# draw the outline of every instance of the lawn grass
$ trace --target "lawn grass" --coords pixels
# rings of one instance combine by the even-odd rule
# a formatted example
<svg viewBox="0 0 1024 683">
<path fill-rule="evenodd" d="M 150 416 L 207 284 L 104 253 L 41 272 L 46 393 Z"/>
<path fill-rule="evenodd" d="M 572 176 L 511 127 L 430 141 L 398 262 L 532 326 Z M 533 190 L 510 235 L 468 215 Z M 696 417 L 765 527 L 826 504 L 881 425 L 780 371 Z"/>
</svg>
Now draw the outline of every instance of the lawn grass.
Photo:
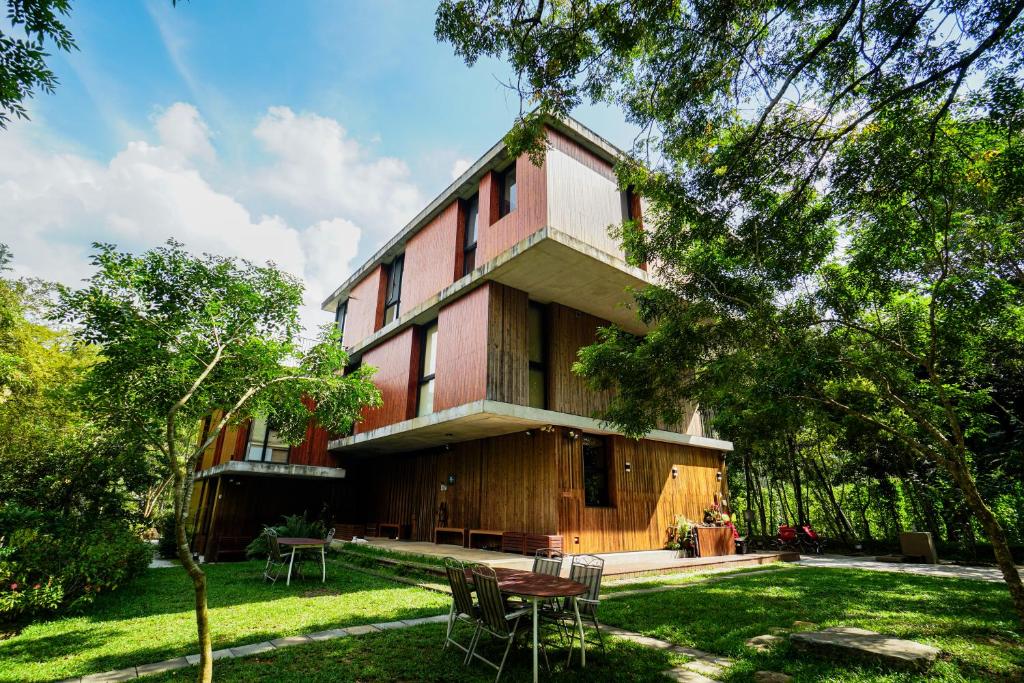
<svg viewBox="0 0 1024 683">
<path fill-rule="evenodd" d="M 84 614 L 34 623 L 10 639 L 0 641 L 0 682 L 53 680 L 168 659 L 197 651 L 191 582 L 180 568 L 149 569 L 141 578 L 111 594 L 102 596 Z M 214 650 L 291 635 L 353 625 L 405 619 L 444 613 L 450 604 L 446 596 L 340 567 L 336 561 L 329 559 L 327 583 L 306 579 L 285 587 L 283 579 L 272 586 L 261 581 L 263 562 L 207 565 L 210 615 Z"/>
<path fill-rule="evenodd" d="M 1024 679 L 1024 641 L 1005 586 L 995 583 L 843 569 L 802 568 L 765 574 L 751 575 L 669 591 L 620 598 L 601 604 L 602 621 L 667 641 L 737 658 L 738 662 L 725 676 L 726 681 L 750 681 L 757 670 L 782 671 L 801 681 L 1008 681 Z M 944 654 L 928 676 L 898 674 L 852 662 L 828 660 L 795 653 L 786 642 L 770 654 L 758 654 L 744 645 L 746 640 L 778 628 L 791 629 L 797 619 L 822 626 L 855 626 L 938 646 Z"/>
<path fill-rule="evenodd" d="M 463 653 L 455 649 L 443 650 L 445 624 L 433 624 L 400 630 L 382 632 L 284 648 L 251 657 L 214 662 L 214 674 L 217 681 L 241 682 L 260 681 L 287 683 L 353 681 L 460 681 L 491 682 L 495 677 L 495 670 L 478 661 L 468 668 L 462 665 Z M 552 669 L 550 674 L 541 669 L 542 680 L 596 683 L 618 681 L 665 681 L 663 672 L 683 662 L 686 658 L 619 640 L 609 639 L 606 653 L 588 648 L 587 669 L 580 669 L 578 655 L 568 669 L 564 663 L 565 650 L 550 648 L 549 653 Z M 531 657 L 528 645 L 522 645 L 510 653 L 502 682 L 532 681 Z M 145 679 L 149 683 L 195 680 L 195 668 L 188 668 Z M 496 642 L 483 640 L 480 651 L 491 660 L 500 659 L 503 649 Z M 460 633 L 464 642 L 468 639 L 469 632 L 463 629 Z"/>
<path fill-rule="evenodd" d="M 699 572 L 682 572 L 602 583 L 602 595 L 608 595 L 623 592 L 699 582 L 722 579 L 744 574 L 788 570 L 797 568 L 785 563 L 774 563 L 770 564 L 722 570 Z"/>
<path fill-rule="evenodd" d="M 367 543 L 345 543 L 341 548 L 349 553 L 356 553 L 370 558 L 395 560 L 406 563 L 413 563 L 434 566 L 443 570 L 444 561 L 443 557 L 413 553 L 394 551 Z"/>
</svg>

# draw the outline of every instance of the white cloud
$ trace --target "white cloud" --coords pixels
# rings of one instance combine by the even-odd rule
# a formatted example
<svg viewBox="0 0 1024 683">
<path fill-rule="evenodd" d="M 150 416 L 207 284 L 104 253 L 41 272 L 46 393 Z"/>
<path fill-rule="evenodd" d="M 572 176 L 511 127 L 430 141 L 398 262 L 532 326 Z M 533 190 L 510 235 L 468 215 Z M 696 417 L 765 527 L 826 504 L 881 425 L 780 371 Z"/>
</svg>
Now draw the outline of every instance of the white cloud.
<svg viewBox="0 0 1024 683">
<path fill-rule="evenodd" d="M 374 157 L 361 145 L 350 137 L 338 121 L 310 113 L 296 114 L 288 107 L 272 107 L 252 131 L 273 159 L 271 165 L 255 173 L 254 182 L 266 194 L 281 200 L 302 211 L 308 217 L 317 219 L 341 215 L 366 228 L 374 245 L 380 244 L 412 218 L 424 203 L 420 192 L 411 181 L 408 167 L 403 161 L 390 157 Z"/>
<path fill-rule="evenodd" d="M 461 176 L 470 166 L 472 162 L 468 160 L 459 158 L 454 161 L 451 170 L 451 179 L 455 180 Z"/>
<path fill-rule="evenodd" d="M 211 167 L 214 176 L 233 175 L 218 162 L 206 124 L 194 106 L 177 102 L 153 120 L 159 143 L 132 141 L 105 164 L 31 140 L 22 123 L 16 123 L 0 136 L 0 239 L 13 249 L 16 272 L 74 284 L 89 274 L 89 243 L 102 240 L 138 252 L 174 237 L 193 251 L 241 257 L 260 263 L 270 261 L 305 280 L 307 291 L 303 317 L 308 330 L 331 319 L 318 305 L 352 270 L 368 225 L 381 231 L 372 238 L 377 242 L 398 229 L 397 215 L 418 208 L 419 192 L 408 180 L 406 166 L 396 159 L 370 157 L 334 120 L 312 115 L 296 116 L 282 107 L 270 110 L 253 133 L 273 153 L 271 163 L 255 172 L 256 187 L 246 186 L 243 176 L 235 194 L 213 186 L 206 172 Z M 287 207 L 257 215 L 238 197 L 272 189 L 276 197 L 301 204 L 314 221 L 286 220 Z"/>
</svg>

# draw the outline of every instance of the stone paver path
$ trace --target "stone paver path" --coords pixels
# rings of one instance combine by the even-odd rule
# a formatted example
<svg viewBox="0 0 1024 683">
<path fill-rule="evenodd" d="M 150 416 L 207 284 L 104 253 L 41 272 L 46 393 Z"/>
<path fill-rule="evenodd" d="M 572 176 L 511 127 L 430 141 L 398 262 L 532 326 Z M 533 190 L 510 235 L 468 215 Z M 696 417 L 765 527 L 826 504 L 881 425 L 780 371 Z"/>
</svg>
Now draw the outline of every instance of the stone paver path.
<svg viewBox="0 0 1024 683">
<path fill-rule="evenodd" d="M 900 573 L 906 573 L 926 576 L 971 579 L 993 582 L 1000 582 L 1004 580 L 999 569 L 995 567 L 964 566 L 948 564 L 935 565 L 915 563 L 898 563 L 880 562 L 870 558 L 835 555 L 808 556 L 803 554 L 800 560 L 794 564 L 801 566 L 835 568 L 848 568 Z"/>
<path fill-rule="evenodd" d="M 718 675 L 734 664 L 734 660 L 692 648 L 684 647 L 627 630 L 611 626 L 603 625 L 601 628 L 604 633 L 651 648 L 664 650 L 689 657 L 688 661 L 675 668 L 665 672 L 666 676 L 672 680 L 696 683 L 705 683 L 712 680 L 708 677 Z"/>
</svg>

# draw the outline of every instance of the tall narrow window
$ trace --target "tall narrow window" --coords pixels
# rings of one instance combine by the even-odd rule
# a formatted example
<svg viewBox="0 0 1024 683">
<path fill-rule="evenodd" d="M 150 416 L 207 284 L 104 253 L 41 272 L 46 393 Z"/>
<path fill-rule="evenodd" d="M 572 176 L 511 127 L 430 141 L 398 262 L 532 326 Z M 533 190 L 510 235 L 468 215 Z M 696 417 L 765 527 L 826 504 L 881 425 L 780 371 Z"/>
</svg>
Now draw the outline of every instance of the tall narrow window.
<svg viewBox="0 0 1024 683">
<path fill-rule="evenodd" d="M 529 406 L 536 408 L 546 408 L 546 356 L 545 350 L 546 338 L 544 307 L 538 303 L 530 302 L 528 310 L 528 345 L 529 367 Z"/>
<path fill-rule="evenodd" d="M 437 322 L 435 321 L 424 328 L 421 347 L 422 353 L 420 366 L 417 411 L 418 416 L 428 415 L 433 412 L 437 343 Z"/>
<path fill-rule="evenodd" d="M 463 257 L 463 276 L 469 273 L 475 268 L 478 231 L 479 203 L 477 194 L 466 202 L 465 213 Z"/>
<path fill-rule="evenodd" d="M 287 443 L 281 439 L 277 431 L 269 426 L 266 418 L 254 418 L 250 427 L 248 446 L 246 454 L 246 460 L 251 461 L 281 463 L 287 463 L 290 449 Z"/>
<path fill-rule="evenodd" d="M 631 185 L 621 192 L 622 211 L 623 219 L 630 221 L 637 219 L 636 202 L 637 198 Z"/>
<path fill-rule="evenodd" d="M 584 435 L 582 441 L 583 478 L 585 503 L 589 507 L 611 507 L 611 500 L 609 490 L 609 478 L 608 455 L 605 438 L 589 435 Z"/>
<path fill-rule="evenodd" d="M 516 171 L 515 162 L 499 176 L 499 188 L 500 192 L 499 211 L 499 216 L 504 216 L 516 210 L 517 206 L 517 194 Z"/>
<path fill-rule="evenodd" d="M 399 317 L 401 287 L 404 265 L 404 255 L 398 255 L 390 265 L 388 271 L 383 325 L 387 325 Z"/>
<path fill-rule="evenodd" d="M 347 300 L 339 303 L 336 310 L 335 320 L 339 332 L 343 334 L 345 321 L 347 314 Z"/>
</svg>

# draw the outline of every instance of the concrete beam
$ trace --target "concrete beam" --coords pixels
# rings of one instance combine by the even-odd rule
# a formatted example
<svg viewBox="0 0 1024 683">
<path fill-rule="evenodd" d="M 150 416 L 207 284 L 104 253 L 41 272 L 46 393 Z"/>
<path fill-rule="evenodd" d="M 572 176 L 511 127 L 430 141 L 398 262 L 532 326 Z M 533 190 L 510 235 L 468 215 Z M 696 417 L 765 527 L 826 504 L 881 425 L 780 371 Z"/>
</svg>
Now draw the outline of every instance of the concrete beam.
<svg viewBox="0 0 1024 683">
<path fill-rule="evenodd" d="M 217 477 L 223 475 L 278 477 L 288 477 L 310 479 L 343 479 L 346 475 L 346 471 L 342 468 L 245 461 L 228 461 L 203 470 L 196 474 L 197 480 Z"/>
</svg>

